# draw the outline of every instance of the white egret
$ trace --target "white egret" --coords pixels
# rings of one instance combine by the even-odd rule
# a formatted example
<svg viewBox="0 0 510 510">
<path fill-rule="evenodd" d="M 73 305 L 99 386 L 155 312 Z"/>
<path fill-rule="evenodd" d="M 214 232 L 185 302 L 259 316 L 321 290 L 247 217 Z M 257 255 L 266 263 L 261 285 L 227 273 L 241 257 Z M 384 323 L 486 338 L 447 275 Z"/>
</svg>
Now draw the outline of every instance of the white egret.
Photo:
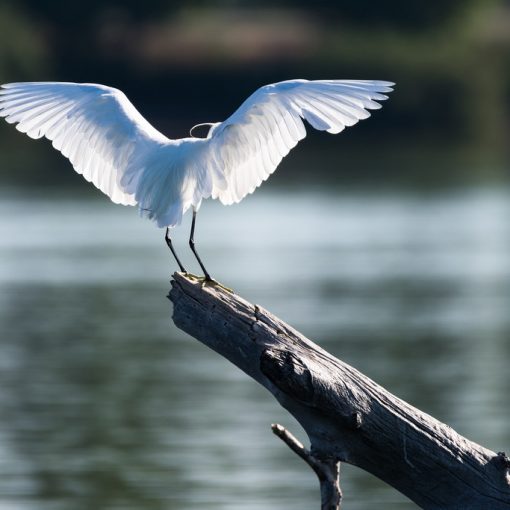
<svg viewBox="0 0 510 510">
<path fill-rule="evenodd" d="M 182 272 L 186 272 L 172 245 L 169 229 L 180 224 L 184 213 L 191 207 L 193 212 L 189 244 L 207 280 L 212 280 L 195 248 L 194 237 L 196 214 L 204 198 L 218 199 L 224 204 L 236 203 L 255 190 L 275 170 L 282 159 L 306 134 L 303 119 L 317 130 L 337 133 L 371 115 L 367 110 L 380 108 L 378 101 L 387 99 L 386 92 L 391 92 L 393 83 L 384 81 L 324 80 L 313 81 L 298 79 L 263 86 L 257 90 L 224 122 L 211 123 L 207 138 L 190 137 L 174 140 L 167 138 L 146 121 L 120 90 L 102 85 L 58 82 L 25 82 L 4 84 L 0 90 L 0 116 L 33 139 L 45 137 L 52 141 L 52 145 L 70 160 L 75 170 L 107 195 L 115 203 L 138 206 L 140 213 L 155 221 L 158 227 L 166 228 L 165 239 Z"/>
</svg>

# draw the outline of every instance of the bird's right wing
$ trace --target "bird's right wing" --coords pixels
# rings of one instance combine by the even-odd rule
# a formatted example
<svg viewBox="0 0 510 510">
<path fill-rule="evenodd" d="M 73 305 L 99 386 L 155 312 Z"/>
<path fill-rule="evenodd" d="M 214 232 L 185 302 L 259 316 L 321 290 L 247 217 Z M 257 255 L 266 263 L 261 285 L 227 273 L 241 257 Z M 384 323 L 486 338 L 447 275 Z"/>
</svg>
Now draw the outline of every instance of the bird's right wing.
<svg viewBox="0 0 510 510">
<path fill-rule="evenodd" d="M 10 123 L 17 123 L 16 128 L 33 138 L 45 137 L 52 140 L 54 147 L 70 160 L 76 171 L 110 197 L 113 202 L 129 205 L 137 204 L 135 194 L 141 173 L 157 159 L 153 155 L 169 140 L 149 124 L 120 90 L 101 85 L 55 82 L 26 82 L 5 84 L 0 90 L 0 115 Z"/>
<path fill-rule="evenodd" d="M 219 198 L 224 205 L 240 201 L 245 195 L 254 191 L 276 168 L 282 159 L 307 134 L 302 119 L 306 119 L 315 129 L 336 133 L 371 115 L 367 110 L 381 108 L 377 102 L 388 98 L 382 93 L 391 92 L 393 83 L 382 81 L 323 80 L 317 81 L 291 80 L 262 87 L 250 96 L 229 119 L 212 128 L 209 137 L 208 163 L 211 174 L 224 174 L 225 180 L 218 180 L 212 194 L 213 198 Z"/>
</svg>

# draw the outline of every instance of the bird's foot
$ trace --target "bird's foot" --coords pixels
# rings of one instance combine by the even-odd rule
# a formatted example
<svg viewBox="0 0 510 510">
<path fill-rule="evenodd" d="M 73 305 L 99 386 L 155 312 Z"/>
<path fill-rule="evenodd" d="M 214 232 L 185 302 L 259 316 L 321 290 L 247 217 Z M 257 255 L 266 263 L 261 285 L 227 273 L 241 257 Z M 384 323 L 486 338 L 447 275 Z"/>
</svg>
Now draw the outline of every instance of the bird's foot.
<svg viewBox="0 0 510 510">
<path fill-rule="evenodd" d="M 187 271 L 181 271 L 180 275 L 181 274 L 187 278 L 195 281 L 199 281 L 203 279 L 204 278 Z"/>
<path fill-rule="evenodd" d="M 185 272 L 184 275 L 188 278 L 201 284 L 202 289 L 207 286 L 218 287 L 228 292 L 233 294 L 234 292 L 232 289 L 225 286 L 214 279 L 208 275 L 206 276 L 199 276 L 191 273 Z"/>
<path fill-rule="evenodd" d="M 209 286 L 219 287 L 220 288 L 229 293 L 234 294 L 234 291 L 230 288 L 225 286 L 209 276 L 208 278 L 207 276 L 202 278 L 202 287 Z"/>
</svg>

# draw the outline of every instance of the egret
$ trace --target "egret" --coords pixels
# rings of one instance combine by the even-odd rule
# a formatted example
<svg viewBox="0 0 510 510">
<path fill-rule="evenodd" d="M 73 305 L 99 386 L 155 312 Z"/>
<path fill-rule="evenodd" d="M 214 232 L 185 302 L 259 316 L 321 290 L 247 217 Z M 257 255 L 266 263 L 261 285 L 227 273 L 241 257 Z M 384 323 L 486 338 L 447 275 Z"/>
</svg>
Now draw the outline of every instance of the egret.
<svg viewBox="0 0 510 510">
<path fill-rule="evenodd" d="M 180 224 L 184 213 L 191 208 L 192 216 L 189 245 L 203 272 L 206 281 L 212 280 L 196 250 L 194 238 L 196 216 L 203 199 L 214 198 L 226 205 L 237 203 L 253 191 L 274 172 L 282 159 L 306 134 L 304 119 L 315 129 L 335 134 L 370 116 L 369 110 L 382 107 L 378 102 L 387 99 L 386 93 L 392 91 L 393 82 L 369 80 L 314 80 L 295 79 L 263 86 L 246 99 L 236 111 L 223 122 L 208 123 L 209 129 L 206 138 L 195 138 L 192 130 L 189 137 L 175 140 L 167 138 L 147 121 L 120 90 L 99 84 L 59 82 L 24 82 L 4 84 L 0 89 L 0 115 L 30 137 L 36 139 L 44 137 L 52 141 L 52 146 L 69 159 L 75 170 L 118 204 L 138 206 L 141 215 L 153 220 L 161 228 L 166 228 L 165 239 L 181 271 L 186 272 L 172 245 L 170 229 Z"/>
</svg>

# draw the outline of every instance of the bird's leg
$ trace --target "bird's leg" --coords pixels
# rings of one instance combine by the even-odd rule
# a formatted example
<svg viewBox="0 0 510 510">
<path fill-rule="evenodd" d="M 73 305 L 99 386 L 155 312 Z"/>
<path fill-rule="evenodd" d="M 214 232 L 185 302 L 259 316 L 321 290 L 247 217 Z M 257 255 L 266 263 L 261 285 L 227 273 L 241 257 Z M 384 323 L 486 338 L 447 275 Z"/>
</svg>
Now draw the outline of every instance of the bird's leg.
<svg viewBox="0 0 510 510">
<path fill-rule="evenodd" d="M 196 217 L 196 209 L 193 208 L 193 212 L 191 228 L 189 241 L 189 245 L 199 264 L 203 272 L 205 277 L 205 281 L 213 281 L 213 280 L 202 262 L 195 248 L 194 236 Z"/>
<path fill-rule="evenodd" d="M 171 239 L 169 235 L 169 228 L 167 227 L 165 235 L 165 240 L 167 245 L 171 251 L 179 267 L 181 272 L 186 273 L 187 273 L 186 269 L 185 269 L 177 255 L 173 247 Z"/>
<path fill-rule="evenodd" d="M 211 285 L 219 287 L 228 292 L 233 294 L 233 290 L 219 283 L 211 277 L 201 260 L 195 248 L 194 235 L 196 220 L 196 209 L 193 208 L 192 222 L 189 241 L 189 245 L 199 264 L 204 274 L 203 279 L 187 273 L 187 276 L 202 282 L 202 287 L 207 285 Z"/>
</svg>

